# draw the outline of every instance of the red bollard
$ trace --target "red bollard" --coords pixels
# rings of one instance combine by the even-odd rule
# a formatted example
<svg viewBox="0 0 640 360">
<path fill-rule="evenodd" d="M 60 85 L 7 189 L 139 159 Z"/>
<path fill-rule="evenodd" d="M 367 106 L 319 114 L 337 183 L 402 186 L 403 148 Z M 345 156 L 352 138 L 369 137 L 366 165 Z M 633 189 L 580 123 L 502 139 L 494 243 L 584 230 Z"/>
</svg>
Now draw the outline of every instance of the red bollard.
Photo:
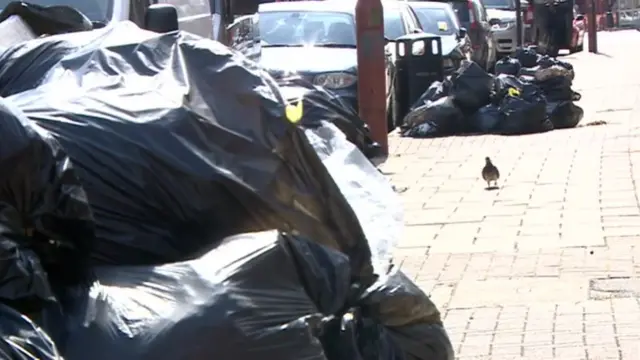
<svg viewBox="0 0 640 360">
<path fill-rule="evenodd" d="M 355 9 L 357 45 L 358 87 L 358 95 L 359 113 L 362 119 L 369 125 L 373 140 L 380 144 L 385 155 L 388 155 L 388 135 L 386 115 L 386 80 L 384 27 L 383 18 L 383 8 L 380 0 L 358 0 Z"/>
</svg>

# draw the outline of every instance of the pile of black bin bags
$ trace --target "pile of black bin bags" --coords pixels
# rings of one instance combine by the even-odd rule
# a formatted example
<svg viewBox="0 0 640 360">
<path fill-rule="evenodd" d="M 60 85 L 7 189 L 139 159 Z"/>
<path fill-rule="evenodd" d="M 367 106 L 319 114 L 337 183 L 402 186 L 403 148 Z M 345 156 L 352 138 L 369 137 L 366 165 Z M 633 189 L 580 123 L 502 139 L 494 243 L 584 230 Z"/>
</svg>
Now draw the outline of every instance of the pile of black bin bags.
<svg viewBox="0 0 640 360">
<path fill-rule="evenodd" d="M 464 61 L 459 69 L 450 77 L 441 82 L 434 82 L 411 109 L 405 118 L 401 128 L 403 136 L 422 137 L 445 136 L 472 133 L 486 133 L 512 135 L 536 133 L 558 129 L 575 127 L 583 117 L 583 110 L 573 103 L 580 99 L 580 94 L 571 89 L 574 72 L 571 64 L 536 53 L 534 46 L 518 50 L 513 58 L 509 57 L 499 60 L 495 66 L 495 75 L 488 73 L 473 62 Z"/>
<path fill-rule="evenodd" d="M 105 29 L 46 37 L 12 47 L 0 56 L 0 252 L 3 258 L 0 292 L 0 353 L 3 359 L 84 360 L 193 360 L 216 359 L 423 360 L 454 359 L 453 350 L 434 303 L 389 261 L 389 249 L 402 223 L 390 186 L 366 173 L 381 175 L 331 119 L 307 127 L 291 124 L 284 116 L 286 103 L 277 84 L 259 67 L 219 44 L 184 33 L 156 34 L 140 30 L 131 23 L 121 23 Z"/>
</svg>

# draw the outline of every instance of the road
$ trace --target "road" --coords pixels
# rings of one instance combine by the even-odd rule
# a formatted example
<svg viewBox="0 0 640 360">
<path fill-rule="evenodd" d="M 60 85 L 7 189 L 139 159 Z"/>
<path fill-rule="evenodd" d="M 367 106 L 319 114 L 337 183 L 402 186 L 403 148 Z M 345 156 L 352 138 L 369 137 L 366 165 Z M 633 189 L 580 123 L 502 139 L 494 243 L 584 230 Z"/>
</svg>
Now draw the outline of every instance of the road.
<svg viewBox="0 0 640 360">
<path fill-rule="evenodd" d="M 432 139 L 411 139 L 395 136 L 390 139 L 391 158 L 383 167 L 395 186 L 409 188 L 402 196 L 405 206 L 405 233 L 394 255 L 401 267 L 438 303 L 460 359 L 550 359 L 577 360 L 640 359 L 640 200 L 640 107 L 640 49 L 640 31 L 599 32 L 600 54 L 581 53 L 565 57 L 576 69 L 574 89 L 583 95 L 579 105 L 586 109 L 582 125 L 601 121 L 607 124 L 515 137 L 493 136 L 467 136 Z M 479 175 L 486 156 L 490 156 L 501 171 L 500 190 L 486 191 Z"/>
</svg>

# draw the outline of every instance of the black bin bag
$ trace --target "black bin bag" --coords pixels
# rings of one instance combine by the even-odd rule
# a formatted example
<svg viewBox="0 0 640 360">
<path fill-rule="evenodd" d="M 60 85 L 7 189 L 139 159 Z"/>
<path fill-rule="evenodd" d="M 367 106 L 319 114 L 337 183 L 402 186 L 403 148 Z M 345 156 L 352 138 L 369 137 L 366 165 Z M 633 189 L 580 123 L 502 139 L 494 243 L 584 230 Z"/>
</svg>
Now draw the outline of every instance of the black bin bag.
<svg viewBox="0 0 640 360">
<path fill-rule="evenodd" d="M 507 95 L 501 102 L 499 108 L 502 115 L 499 122 L 496 127 L 496 132 L 506 135 L 514 135 L 535 133 L 553 130 L 553 125 L 549 120 L 546 113 L 546 102 L 533 98 L 526 98 L 523 96 L 513 96 Z"/>
<path fill-rule="evenodd" d="M 74 162 L 91 203 L 97 225 L 97 240 L 93 258 L 97 264 L 141 265 L 174 262 L 197 257 L 223 238 L 233 234 L 277 228 L 300 233 L 348 255 L 355 275 L 371 276 L 370 251 L 361 227 L 353 211 L 300 129 L 285 119 L 285 103 L 274 80 L 255 64 L 218 43 L 186 33 L 155 34 L 140 29 L 131 23 L 124 22 L 92 32 L 60 35 L 45 39 L 29 51 L 39 53 L 28 57 L 36 70 L 59 48 L 67 54 L 45 74 L 46 81 L 34 89 L 13 95 L 11 99 L 34 121 L 54 134 Z M 28 65 L 7 62 L 22 69 Z"/>
<path fill-rule="evenodd" d="M 321 87 L 316 86 L 301 78 L 284 78 L 277 81 L 283 96 L 291 103 L 303 102 L 303 116 L 299 123 L 303 127 L 311 129 L 321 127 L 323 121 L 331 122 L 344 133 L 348 140 L 369 158 L 375 157 L 381 154 L 381 146 L 372 140 L 368 126 L 358 115 L 353 108 L 347 104 L 337 95 Z"/>
<path fill-rule="evenodd" d="M 64 360 L 55 344 L 49 336 L 39 327 L 27 317 L 14 309 L 0 302 L 0 358 L 4 360 Z"/>
<path fill-rule="evenodd" d="M 1 251 L 8 251 L 2 258 L 22 264 L 13 263 L 15 269 L 22 271 L 35 266 L 42 266 L 49 275 L 48 280 L 60 285 L 71 284 L 81 280 L 85 272 L 92 249 L 94 237 L 94 223 L 85 192 L 69 159 L 58 143 L 49 133 L 33 123 L 15 106 L 8 100 L 0 98 L 0 238 L 5 242 Z M 1 281 L 6 284 L 17 274 L 4 273 L 8 278 Z M 34 279 L 34 285 L 42 281 Z M 7 248 L 12 242 L 11 251 Z M 4 266 L 13 266 L 8 263 Z"/>
<path fill-rule="evenodd" d="M 506 74 L 516 76 L 520 73 L 522 66 L 518 60 L 514 58 L 509 57 L 505 57 L 496 62 L 495 67 L 495 74 L 497 75 L 502 74 Z"/>
<path fill-rule="evenodd" d="M 320 339 L 325 314 L 337 312 L 346 301 L 349 291 L 349 264 L 345 255 L 303 239 L 271 231 L 259 233 L 238 235 L 224 240 L 219 246 L 196 260 L 159 266 L 119 267 L 104 267 L 96 270 L 96 281 L 91 289 L 76 297 L 78 301 L 68 318 L 66 340 L 63 352 L 66 360 L 177 360 L 225 359 L 232 360 L 297 359 L 326 360 Z"/>
<path fill-rule="evenodd" d="M 454 102 L 467 114 L 472 114 L 483 106 L 489 104 L 491 91 L 493 83 L 493 76 L 487 72 L 474 62 L 463 60 L 461 65 L 451 77 L 451 87 L 450 94 L 453 98 Z"/>
<path fill-rule="evenodd" d="M 464 121 L 464 114 L 454 101 L 453 97 L 449 96 L 428 103 L 414 109 L 405 117 L 403 125 L 401 129 L 404 136 L 420 138 L 425 137 L 446 136 L 465 132 L 467 130 Z"/>
<path fill-rule="evenodd" d="M 570 101 L 565 101 L 561 102 L 549 102 L 546 107 L 547 115 L 556 129 L 572 128 L 577 126 L 584 116 L 584 110 Z"/>
</svg>

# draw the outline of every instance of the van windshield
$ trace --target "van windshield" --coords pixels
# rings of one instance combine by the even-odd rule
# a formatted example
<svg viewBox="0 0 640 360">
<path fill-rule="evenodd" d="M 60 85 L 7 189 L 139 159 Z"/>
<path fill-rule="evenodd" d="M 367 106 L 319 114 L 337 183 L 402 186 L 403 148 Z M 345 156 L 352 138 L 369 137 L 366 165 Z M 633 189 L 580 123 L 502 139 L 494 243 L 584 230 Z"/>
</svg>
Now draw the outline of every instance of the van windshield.
<svg viewBox="0 0 640 360">
<path fill-rule="evenodd" d="M 27 2 L 34 4 L 43 6 L 64 5 L 75 8 L 86 16 L 92 21 L 105 22 L 109 20 L 112 16 L 113 0 L 30 0 Z M 4 9 L 10 3 L 15 0 L 0 0 L 0 9 Z"/>
</svg>

